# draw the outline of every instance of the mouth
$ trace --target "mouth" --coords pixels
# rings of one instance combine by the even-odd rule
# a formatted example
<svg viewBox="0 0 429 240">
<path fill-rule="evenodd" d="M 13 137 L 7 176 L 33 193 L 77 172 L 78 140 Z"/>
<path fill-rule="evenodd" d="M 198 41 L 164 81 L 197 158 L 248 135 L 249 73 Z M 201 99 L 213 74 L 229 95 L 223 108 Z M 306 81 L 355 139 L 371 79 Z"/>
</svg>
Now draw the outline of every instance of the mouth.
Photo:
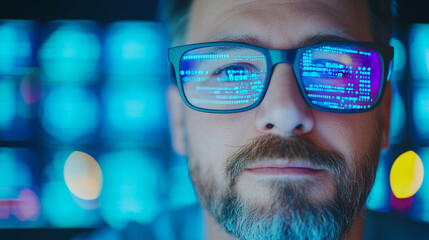
<svg viewBox="0 0 429 240">
<path fill-rule="evenodd" d="M 262 161 L 254 164 L 244 169 L 246 171 L 253 174 L 262 175 L 297 176 L 311 176 L 318 175 L 326 170 L 322 168 L 312 164 L 307 161 L 292 161 L 294 162 L 283 160 L 277 160 L 275 161 Z"/>
</svg>

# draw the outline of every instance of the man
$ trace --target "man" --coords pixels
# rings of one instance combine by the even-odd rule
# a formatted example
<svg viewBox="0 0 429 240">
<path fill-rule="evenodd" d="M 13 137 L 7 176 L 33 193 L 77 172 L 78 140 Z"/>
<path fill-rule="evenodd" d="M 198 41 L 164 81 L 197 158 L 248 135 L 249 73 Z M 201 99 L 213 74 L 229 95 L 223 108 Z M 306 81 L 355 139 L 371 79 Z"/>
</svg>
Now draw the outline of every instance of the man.
<svg viewBox="0 0 429 240">
<path fill-rule="evenodd" d="M 392 20 L 389 1 L 339 0 L 196 0 L 174 2 L 170 4 L 173 46 L 168 55 L 174 71 L 175 83 L 169 90 L 169 107 L 171 116 L 173 145 L 176 151 L 187 156 L 190 174 L 203 209 L 207 239 L 362 239 L 364 227 L 364 204 L 374 182 L 380 150 L 388 147 L 391 86 L 388 80 L 393 52 L 387 44 L 391 36 Z"/>
</svg>

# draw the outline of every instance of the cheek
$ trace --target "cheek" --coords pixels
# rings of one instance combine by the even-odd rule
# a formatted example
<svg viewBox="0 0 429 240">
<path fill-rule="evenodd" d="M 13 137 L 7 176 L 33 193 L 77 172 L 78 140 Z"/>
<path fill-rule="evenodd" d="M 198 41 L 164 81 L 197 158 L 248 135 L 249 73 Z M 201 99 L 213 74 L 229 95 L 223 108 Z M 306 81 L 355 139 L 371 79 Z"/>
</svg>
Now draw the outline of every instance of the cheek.
<svg viewBox="0 0 429 240">
<path fill-rule="evenodd" d="M 226 161 L 227 157 L 247 140 L 246 132 L 249 132 L 249 123 L 245 123 L 246 120 L 251 118 L 244 117 L 245 113 L 231 114 L 211 114 L 196 112 L 192 110 L 188 110 L 186 117 L 186 129 L 188 142 L 189 146 L 187 146 L 189 160 L 191 166 L 197 164 L 202 171 L 207 173 L 211 171 L 213 176 L 219 176 L 217 181 L 223 181 L 225 184 L 225 171 Z"/>
<path fill-rule="evenodd" d="M 378 122 L 375 111 L 372 112 L 360 114 L 346 114 L 342 115 L 334 114 L 322 114 L 323 116 L 318 117 L 317 123 L 314 129 L 322 139 L 321 141 L 326 148 L 335 150 L 343 154 L 348 162 L 352 159 L 361 159 L 362 155 L 370 152 L 370 151 L 376 144 Z M 354 163 L 347 163 L 354 165 Z"/>
</svg>

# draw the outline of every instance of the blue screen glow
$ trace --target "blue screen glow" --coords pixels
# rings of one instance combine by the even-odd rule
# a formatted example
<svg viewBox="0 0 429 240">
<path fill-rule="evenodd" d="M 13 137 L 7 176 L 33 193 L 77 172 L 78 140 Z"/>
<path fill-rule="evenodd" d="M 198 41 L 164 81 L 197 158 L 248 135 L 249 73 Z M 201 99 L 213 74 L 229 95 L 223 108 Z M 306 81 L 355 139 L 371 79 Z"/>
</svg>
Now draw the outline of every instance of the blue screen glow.
<svg viewBox="0 0 429 240">
<path fill-rule="evenodd" d="M 50 163 L 46 165 L 44 172 L 44 176 L 46 180 L 41 192 L 42 211 L 45 219 L 54 227 L 63 227 L 67 228 L 81 226 L 90 226 L 96 224 L 99 220 L 99 216 L 95 210 L 89 210 L 81 207 L 67 187 L 63 175 L 64 165 L 71 151 L 60 151 L 55 153 Z"/>
<path fill-rule="evenodd" d="M 145 83 L 146 78 L 139 82 L 126 83 L 126 77 L 123 82 L 116 81 L 112 81 L 106 84 L 103 93 L 103 100 L 106 104 L 105 117 L 105 125 L 103 133 L 108 137 L 113 137 L 112 141 L 117 141 L 118 138 L 124 140 L 146 140 L 147 142 L 156 143 L 165 139 L 167 122 L 164 96 L 164 89 L 161 85 L 152 83 Z"/>
<path fill-rule="evenodd" d="M 165 61 L 166 53 L 166 41 L 165 36 L 158 24 L 149 22 L 119 22 L 111 25 L 109 28 L 105 45 L 107 54 L 107 60 L 106 71 L 110 74 L 115 75 L 117 74 L 129 76 L 146 76 L 154 74 L 160 74 L 165 75 L 168 66 Z"/>
<path fill-rule="evenodd" d="M 44 107 L 42 113 L 42 122 L 46 131 L 57 139 L 63 141 L 73 141 L 83 136 L 94 133 L 98 127 L 99 121 L 99 107 L 98 100 L 94 93 L 84 88 L 75 86 L 61 86 L 54 88 L 49 92 L 44 100 Z"/>
<path fill-rule="evenodd" d="M 31 41 L 30 39 L 32 23 L 29 21 L 0 21 L 0 74 L 14 74 L 21 73 L 26 69 L 22 69 L 29 66 L 31 58 L 32 50 Z"/>
<path fill-rule="evenodd" d="M 429 124 L 427 124 L 429 121 L 429 87 L 415 87 L 414 90 L 412 105 L 413 117 L 415 133 L 420 139 L 429 140 Z"/>
<path fill-rule="evenodd" d="M 391 144 L 392 143 L 399 143 L 403 140 L 404 136 L 406 120 L 407 112 L 406 114 L 405 104 L 401 96 L 397 91 L 393 90 L 392 93 L 391 111 L 390 122 L 390 133 L 389 135 Z"/>
<path fill-rule="evenodd" d="M 115 228 L 124 228 L 128 222 L 133 221 L 143 223 L 147 223 L 153 220 L 159 211 L 160 203 L 158 199 L 159 189 L 160 168 L 158 160 L 141 151 L 128 150 L 116 151 L 100 157 L 100 165 L 103 170 L 104 176 L 104 186 L 100 198 L 100 213 L 109 225 Z"/>
<path fill-rule="evenodd" d="M 94 81 L 100 55 L 101 48 L 99 40 L 95 33 L 95 23 L 80 21 L 66 21 L 64 22 L 56 22 L 51 25 L 58 26 L 54 32 L 45 41 L 39 52 L 39 60 L 46 78 L 43 80 L 50 82 L 81 82 Z"/>
<path fill-rule="evenodd" d="M 429 81 L 429 24 L 413 24 L 410 30 L 409 41 L 410 69 L 413 77 L 417 82 L 425 81 L 425 82 Z"/>
</svg>

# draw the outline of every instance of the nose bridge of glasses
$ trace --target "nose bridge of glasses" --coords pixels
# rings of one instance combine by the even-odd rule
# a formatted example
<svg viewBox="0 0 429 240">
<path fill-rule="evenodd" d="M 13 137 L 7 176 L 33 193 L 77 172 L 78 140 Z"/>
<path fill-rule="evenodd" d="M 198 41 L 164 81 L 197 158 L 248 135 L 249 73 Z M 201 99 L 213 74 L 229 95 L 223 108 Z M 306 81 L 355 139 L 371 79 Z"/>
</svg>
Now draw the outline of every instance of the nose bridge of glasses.
<svg viewBox="0 0 429 240">
<path fill-rule="evenodd" d="M 269 52 L 271 60 L 272 66 L 275 66 L 276 64 L 283 63 L 287 63 L 292 65 L 295 59 L 296 51 L 295 49 L 290 50 L 286 50 L 270 49 Z"/>
</svg>

